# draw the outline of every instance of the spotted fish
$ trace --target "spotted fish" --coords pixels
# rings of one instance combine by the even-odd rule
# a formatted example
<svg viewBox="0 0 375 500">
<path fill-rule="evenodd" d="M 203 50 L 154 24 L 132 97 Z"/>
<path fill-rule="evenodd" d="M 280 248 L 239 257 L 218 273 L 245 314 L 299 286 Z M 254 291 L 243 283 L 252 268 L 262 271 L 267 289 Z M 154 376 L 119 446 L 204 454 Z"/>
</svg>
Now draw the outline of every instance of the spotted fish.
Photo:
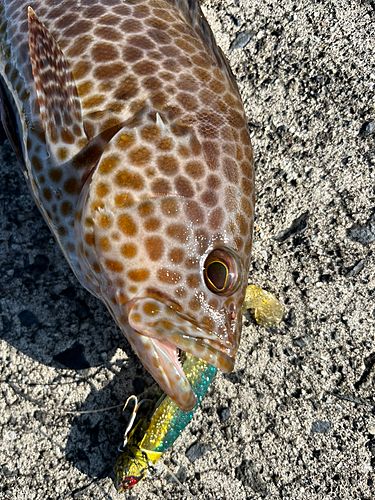
<svg viewBox="0 0 375 500">
<path fill-rule="evenodd" d="M 0 0 L 0 69 L 1 119 L 35 201 L 78 279 L 85 288 L 103 301 L 144 365 L 168 396 L 185 412 L 195 408 L 197 399 L 182 369 L 180 354 L 183 350 L 226 372 L 232 370 L 241 335 L 241 308 L 245 294 L 252 240 L 254 205 L 254 176 L 252 152 L 246 118 L 240 96 L 229 66 L 216 42 L 196 0 L 34 0 Z"/>
</svg>

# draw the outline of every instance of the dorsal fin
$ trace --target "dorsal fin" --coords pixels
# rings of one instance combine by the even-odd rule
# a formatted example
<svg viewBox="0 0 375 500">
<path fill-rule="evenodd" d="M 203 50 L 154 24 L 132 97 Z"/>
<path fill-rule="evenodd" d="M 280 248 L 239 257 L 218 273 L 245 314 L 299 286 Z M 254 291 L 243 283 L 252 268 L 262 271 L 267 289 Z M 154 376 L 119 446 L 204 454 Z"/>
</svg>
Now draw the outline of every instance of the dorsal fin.
<svg viewBox="0 0 375 500">
<path fill-rule="evenodd" d="M 220 68 L 224 70 L 235 89 L 238 90 L 237 84 L 228 62 L 221 49 L 217 44 L 211 29 L 203 13 L 199 4 L 199 0 L 168 0 L 175 5 L 178 10 L 191 25 L 195 31 L 215 57 Z"/>
<path fill-rule="evenodd" d="M 87 143 L 87 138 L 84 130 L 80 102 L 77 89 L 70 66 L 58 44 L 48 30 L 39 19 L 31 7 L 28 7 L 28 16 L 30 59 L 40 108 L 40 113 L 45 133 L 48 151 L 58 164 L 64 163 L 75 156 Z"/>
</svg>

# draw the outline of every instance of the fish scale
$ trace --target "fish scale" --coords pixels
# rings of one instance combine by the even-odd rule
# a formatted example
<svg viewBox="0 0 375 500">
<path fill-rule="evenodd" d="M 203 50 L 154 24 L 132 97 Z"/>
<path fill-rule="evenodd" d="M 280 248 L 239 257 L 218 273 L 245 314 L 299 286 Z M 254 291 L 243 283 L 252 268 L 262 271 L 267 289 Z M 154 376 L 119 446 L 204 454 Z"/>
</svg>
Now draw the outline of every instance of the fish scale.
<svg viewBox="0 0 375 500">
<path fill-rule="evenodd" d="M 182 349 L 227 372 L 232 369 L 241 334 L 241 307 L 245 293 L 252 240 L 254 205 L 254 177 L 252 152 L 245 113 L 233 75 L 196 1 L 178 0 L 85 0 L 41 1 L 1 0 L 0 5 L 0 25 L 2 120 L 36 202 L 78 279 L 90 291 L 104 302 L 145 366 L 168 395 L 186 412 L 195 406 L 196 398 L 185 376 L 176 349 Z M 10 115 L 17 131 L 9 123 Z"/>
</svg>

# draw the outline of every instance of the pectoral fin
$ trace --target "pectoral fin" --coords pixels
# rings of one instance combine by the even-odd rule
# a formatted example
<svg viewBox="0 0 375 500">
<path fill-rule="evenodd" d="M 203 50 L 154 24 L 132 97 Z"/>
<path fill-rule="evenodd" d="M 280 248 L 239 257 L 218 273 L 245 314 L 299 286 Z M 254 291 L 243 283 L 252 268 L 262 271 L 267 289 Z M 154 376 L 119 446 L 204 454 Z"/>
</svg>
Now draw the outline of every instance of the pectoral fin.
<svg viewBox="0 0 375 500">
<path fill-rule="evenodd" d="M 83 125 L 81 106 L 75 81 L 69 64 L 57 42 L 35 13 L 30 6 L 28 12 L 29 41 L 31 65 L 39 103 L 41 118 L 46 138 L 47 147 L 50 154 L 55 159 L 57 164 L 65 163 L 77 155 L 88 142 Z"/>
</svg>

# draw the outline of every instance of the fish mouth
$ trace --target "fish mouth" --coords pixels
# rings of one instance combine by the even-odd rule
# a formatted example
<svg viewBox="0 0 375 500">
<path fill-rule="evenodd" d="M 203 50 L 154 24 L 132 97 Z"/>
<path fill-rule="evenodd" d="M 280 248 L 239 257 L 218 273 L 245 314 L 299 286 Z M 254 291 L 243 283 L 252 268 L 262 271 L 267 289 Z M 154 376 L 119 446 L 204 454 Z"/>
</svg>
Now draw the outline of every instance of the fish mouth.
<svg viewBox="0 0 375 500">
<path fill-rule="evenodd" d="M 128 308 L 128 323 L 133 332 L 137 334 L 142 345 L 138 347 L 130 340 L 142 362 L 164 391 L 179 407 L 183 411 L 190 411 L 197 405 L 197 399 L 188 381 L 180 360 L 180 351 L 184 351 L 196 357 L 201 359 L 227 373 L 232 372 L 234 365 L 234 359 L 237 349 L 237 344 L 232 341 L 229 335 L 218 335 L 218 333 L 206 327 L 197 324 L 193 319 L 186 316 L 171 306 L 153 298 L 140 298 L 132 301 Z"/>
</svg>

